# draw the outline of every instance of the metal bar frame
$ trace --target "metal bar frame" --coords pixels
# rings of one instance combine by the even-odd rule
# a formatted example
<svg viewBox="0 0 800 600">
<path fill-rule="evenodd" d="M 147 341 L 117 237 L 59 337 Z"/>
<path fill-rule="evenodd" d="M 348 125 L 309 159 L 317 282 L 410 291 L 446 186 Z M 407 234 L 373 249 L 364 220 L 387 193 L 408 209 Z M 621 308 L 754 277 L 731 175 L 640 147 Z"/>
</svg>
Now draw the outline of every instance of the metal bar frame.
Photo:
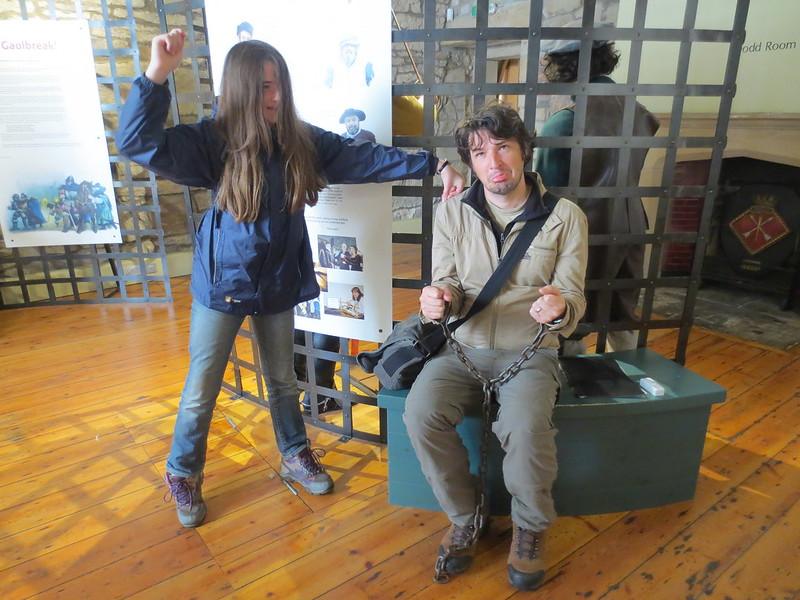
<svg viewBox="0 0 800 600">
<path fill-rule="evenodd" d="M 0 280 L 0 309 L 49 305 L 60 305 L 86 303 L 164 303 L 173 301 L 162 226 L 157 181 L 152 174 L 147 181 L 133 176 L 130 163 L 116 154 L 113 138 L 114 129 L 106 129 L 106 134 L 115 189 L 121 192 L 116 199 L 123 244 L 74 245 L 21 248 L 0 248 L 0 268 L 7 276 Z M 121 90 L 133 80 L 131 76 L 121 75 L 118 61 L 131 62 L 136 76 L 141 72 L 134 11 L 131 0 L 124 0 L 125 18 L 111 18 L 109 0 L 101 0 L 98 6 L 84 7 L 82 0 L 74 0 L 73 14 L 66 14 L 63 4 L 56 10 L 55 1 L 49 0 L 45 5 L 26 0 L 18 0 L 19 17 L 23 19 L 88 18 L 97 63 L 108 63 L 109 75 L 97 75 L 97 84 L 112 91 L 114 102 L 101 104 L 104 120 L 108 123 L 115 123 L 122 104 Z M 130 44 L 126 47 L 115 47 L 113 34 L 115 30 L 126 29 Z M 68 293 L 60 296 L 56 286 L 68 286 Z M 148 267 L 154 264 L 161 266 L 155 273 L 148 273 Z M 35 265 L 42 275 L 31 276 L 29 272 Z M 153 226 L 143 226 L 143 215 Z M 146 243 L 155 246 L 151 251 L 146 248 Z M 21 296 L 21 301 L 13 300 L 11 296 Z M 8 277 L 9 272 L 14 272 L 17 277 Z M 47 294 L 36 294 L 39 288 Z M 113 6 L 119 12 L 119 2 Z"/>
<path fill-rule="evenodd" d="M 432 28 L 428 16 L 434 13 L 435 0 L 423 0 L 426 18 L 421 29 L 406 28 L 393 32 L 393 43 L 424 42 L 424 81 L 393 86 L 394 96 L 422 96 L 425 108 L 437 97 L 471 97 L 476 107 L 486 98 L 503 94 L 524 97 L 524 121 L 531 130 L 535 129 L 537 98 L 553 95 L 575 97 L 574 136 L 537 138 L 537 147 L 571 148 L 570 185 L 552 191 L 568 198 L 607 198 L 612 202 L 623 202 L 630 197 L 657 198 L 657 216 L 651 230 L 643 234 L 591 235 L 589 245 L 644 243 L 651 250 L 644 279 L 615 280 L 608 272 L 605 278 L 587 281 L 587 289 L 603 290 L 599 311 L 607 317 L 591 325 L 598 335 L 598 350 L 603 351 L 608 331 L 639 329 L 639 346 L 646 346 L 649 332 L 655 329 L 678 329 L 673 359 L 684 364 L 702 265 L 730 115 L 749 0 L 736 0 L 734 20 L 730 29 L 696 29 L 697 0 L 686 0 L 682 29 L 657 29 L 645 27 L 647 0 L 636 0 L 632 27 L 595 27 L 596 0 L 584 0 L 581 27 L 542 27 L 543 0 L 530 0 L 529 27 L 488 27 L 489 0 L 476 0 L 475 28 Z M 422 245 L 422 279 L 394 279 L 395 288 L 418 289 L 430 282 L 430 242 L 428 225 L 437 190 L 425 182 L 421 185 L 402 184 L 393 187 L 394 198 L 422 197 L 422 233 L 393 234 L 393 243 Z M 580 40 L 581 46 L 577 81 L 570 83 L 540 82 L 538 65 L 541 40 Z M 525 80 L 517 84 L 486 82 L 486 48 L 488 44 L 513 41 L 527 41 L 528 50 Z M 589 83 L 589 58 L 593 39 L 630 41 L 629 70 L 614 84 Z M 586 99 L 593 95 L 617 95 L 626 98 L 621 136 L 590 137 L 585 135 Z M 675 81 L 667 83 L 639 83 L 643 44 L 650 42 L 677 42 L 680 47 Z M 588 188 L 579 186 L 583 148 L 619 148 L 619 179 L 616 186 Z M 653 137 L 633 137 L 633 111 L 637 97 L 666 96 L 673 98 L 668 135 Z M 728 44 L 728 57 L 722 84 L 688 83 L 689 60 L 695 42 Z M 457 43 L 476 57 L 472 81 L 465 83 L 437 82 L 432 76 L 436 49 L 442 42 Z M 721 99 L 717 125 L 713 136 L 683 136 L 680 132 L 686 97 L 715 97 Z M 629 187 L 624 181 L 633 148 L 665 148 L 666 158 L 660 185 Z M 670 199 L 683 196 L 705 198 L 700 231 L 676 234 L 665 231 Z M 705 148 L 711 156 L 711 168 L 706 185 L 682 185 L 674 183 L 675 165 L 680 159 L 679 150 L 686 148 Z M 664 244 L 675 241 L 695 244 L 691 275 L 684 277 L 669 277 L 659 274 Z M 611 290 L 636 287 L 642 290 L 641 320 L 609 322 Z M 441 134 L 427 118 L 421 135 L 393 137 L 394 145 L 428 149 L 455 148 L 453 137 Z M 665 319 L 652 314 L 656 289 L 665 287 L 686 289 L 683 311 L 679 319 Z"/>
</svg>

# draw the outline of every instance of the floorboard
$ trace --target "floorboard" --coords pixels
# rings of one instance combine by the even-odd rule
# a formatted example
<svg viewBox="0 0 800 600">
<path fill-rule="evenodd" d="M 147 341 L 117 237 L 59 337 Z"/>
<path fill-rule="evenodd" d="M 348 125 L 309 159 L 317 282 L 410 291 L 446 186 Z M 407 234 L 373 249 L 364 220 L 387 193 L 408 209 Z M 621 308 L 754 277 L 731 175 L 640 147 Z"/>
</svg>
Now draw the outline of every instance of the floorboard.
<svg viewBox="0 0 800 600">
<path fill-rule="evenodd" d="M 387 453 L 384 447 L 354 440 L 344 442 L 328 432 L 309 428 L 312 444 L 327 451 L 324 461 L 336 483 L 336 494 L 319 497 L 291 494 L 278 478 L 279 458 L 268 414 L 260 407 L 221 394 L 211 424 L 204 491 L 209 508 L 208 521 L 195 531 L 180 528 L 162 482 L 187 357 L 189 299 L 186 279 L 174 281 L 175 303 L 163 306 L 81 305 L 5 311 L 0 328 L 0 372 L 5 384 L 0 412 L 0 579 L 5 598 L 315 598 L 356 600 L 392 598 L 471 599 L 523 597 L 507 583 L 505 572 L 511 525 L 508 518 L 493 518 L 470 571 L 443 586 L 432 583 L 433 559 L 447 522 L 440 513 L 400 508 L 387 504 Z M 800 352 L 778 350 L 695 327 L 689 338 L 687 366 L 728 389 L 728 400 L 713 409 L 694 500 L 643 511 L 558 520 L 547 537 L 548 577 L 536 598 L 736 599 L 800 598 Z M 648 346 L 669 357 L 674 353 L 677 330 L 653 330 Z M 400 319 L 416 309 L 418 290 L 398 290 L 394 315 Z M 372 422 L 377 432 L 376 408 L 357 406 L 359 422 Z M 399 248 L 400 260 L 413 259 L 414 248 Z"/>
</svg>

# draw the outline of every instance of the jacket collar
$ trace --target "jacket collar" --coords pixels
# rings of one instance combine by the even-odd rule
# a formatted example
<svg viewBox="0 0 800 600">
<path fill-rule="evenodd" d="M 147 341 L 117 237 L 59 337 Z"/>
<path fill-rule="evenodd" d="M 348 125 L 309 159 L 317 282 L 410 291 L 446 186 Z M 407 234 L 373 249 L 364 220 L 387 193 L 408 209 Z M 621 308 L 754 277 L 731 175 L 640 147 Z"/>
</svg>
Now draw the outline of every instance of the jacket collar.
<svg viewBox="0 0 800 600">
<path fill-rule="evenodd" d="M 521 213 L 514 222 L 524 221 L 537 219 L 547 215 L 553 210 L 554 206 L 553 202 L 545 202 L 542 196 L 542 186 L 539 176 L 534 172 L 524 172 L 526 183 L 530 186 L 531 191 Z M 468 205 L 484 218 L 491 221 L 490 216 L 488 212 L 483 184 L 477 179 L 464 195 L 461 201 Z"/>
</svg>

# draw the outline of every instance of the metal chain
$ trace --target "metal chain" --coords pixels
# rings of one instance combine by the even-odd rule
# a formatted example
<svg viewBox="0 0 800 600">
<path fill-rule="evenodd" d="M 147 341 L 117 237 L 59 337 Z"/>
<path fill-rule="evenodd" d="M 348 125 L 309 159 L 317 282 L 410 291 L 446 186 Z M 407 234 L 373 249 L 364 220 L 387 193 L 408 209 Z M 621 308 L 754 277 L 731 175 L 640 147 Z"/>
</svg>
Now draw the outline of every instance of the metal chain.
<svg viewBox="0 0 800 600">
<path fill-rule="evenodd" d="M 519 358 L 504 369 L 495 377 L 490 379 L 483 376 L 467 356 L 459 342 L 453 337 L 445 322 L 439 321 L 449 346 L 475 379 L 482 384 L 484 395 L 481 408 L 482 416 L 482 428 L 479 454 L 480 458 L 478 484 L 476 490 L 476 509 L 473 522 L 473 529 L 468 543 L 468 547 L 476 543 L 485 524 L 486 514 L 486 481 L 488 469 L 488 456 L 489 434 L 491 427 L 491 405 L 499 387 L 509 381 L 519 373 L 525 363 L 531 359 L 538 350 L 547 332 L 546 326 L 540 323 L 540 328 L 532 341 L 522 351 Z M 449 545 L 435 563 L 433 580 L 437 583 L 447 583 L 450 578 L 445 569 L 447 560 L 451 554 Z"/>
<path fill-rule="evenodd" d="M 524 364 L 533 357 L 538 350 L 547 332 L 546 326 L 540 323 L 540 328 L 532 341 L 522 350 L 519 358 L 505 368 L 502 372 L 492 379 L 485 378 L 477 369 L 467 356 L 459 342 L 453 338 L 447 326 L 440 322 L 439 323 L 442 327 L 447 343 L 459 359 L 469 371 L 483 386 L 498 387 L 510 380 L 518 374 Z"/>
</svg>

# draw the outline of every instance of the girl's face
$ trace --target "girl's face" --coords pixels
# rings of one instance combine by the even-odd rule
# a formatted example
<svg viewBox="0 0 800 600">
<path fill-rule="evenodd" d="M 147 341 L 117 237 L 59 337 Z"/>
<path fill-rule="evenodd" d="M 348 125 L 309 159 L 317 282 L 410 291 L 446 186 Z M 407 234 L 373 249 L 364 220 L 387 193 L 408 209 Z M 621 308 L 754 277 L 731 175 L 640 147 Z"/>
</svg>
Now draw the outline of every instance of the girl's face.
<svg viewBox="0 0 800 600">
<path fill-rule="evenodd" d="M 264 118 L 269 124 L 276 124 L 281 100 L 280 84 L 277 71 L 273 62 L 265 62 L 264 65 L 262 91 L 262 110 Z"/>
</svg>

